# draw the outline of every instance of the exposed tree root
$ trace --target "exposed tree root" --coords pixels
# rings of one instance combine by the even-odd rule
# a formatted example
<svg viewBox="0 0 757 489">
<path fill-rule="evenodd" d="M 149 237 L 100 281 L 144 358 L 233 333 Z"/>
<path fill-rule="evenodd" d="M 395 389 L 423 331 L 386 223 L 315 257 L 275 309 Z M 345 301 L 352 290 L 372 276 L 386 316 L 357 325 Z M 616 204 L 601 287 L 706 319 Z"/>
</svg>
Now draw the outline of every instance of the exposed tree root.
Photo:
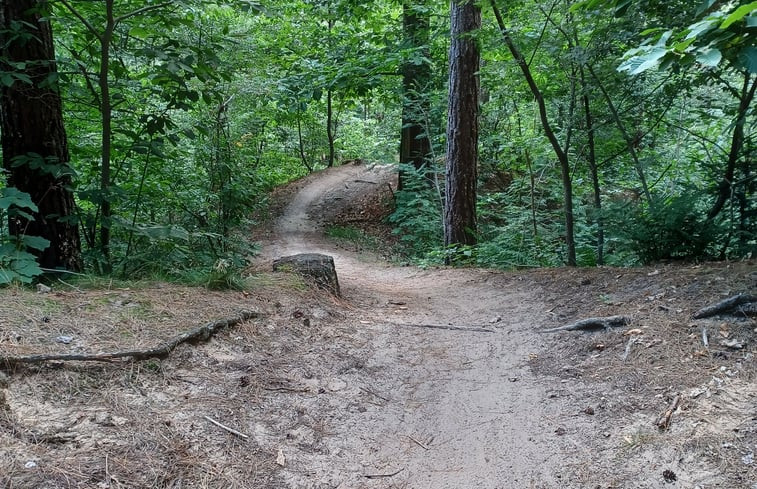
<svg viewBox="0 0 757 489">
<path fill-rule="evenodd" d="M 135 360 L 143 360 L 153 358 L 165 358 L 179 345 L 186 342 L 197 342 L 206 341 L 219 331 L 248 320 L 261 317 L 261 312 L 243 311 L 236 316 L 212 322 L 181 334 L 155 348 L 105 353 L 87 354 L 43 354 L 19 356 L 0 356 L 0 369 L 9 369 L 22 364 L 37 364 L 52 361 L 84 361 L 107 362 L 122 358 L 131 358 Z"/>
<path fill-rule="evenodd" d="M 631 322 L 631 318 L 626 316 L 611 316 L 609 317 L 601 317 L 587 318 L 564 326 L 538 331 L 541 333 L 547 333 L 563 331 L 568 331 L 581 330 L 588 331 L 600 329 L 609 329 L 612 327 L 618 327 L 627 325 Z"/>
<path fill-rule="evenodd" d="M 719 315 L 744 316 L 753 316 L 757 315 L 757 296 L 743 293 L 728 298 L 713 305 L 698 310 L 693 316 L 694 319 L 701 319 Z"/>
</svg>

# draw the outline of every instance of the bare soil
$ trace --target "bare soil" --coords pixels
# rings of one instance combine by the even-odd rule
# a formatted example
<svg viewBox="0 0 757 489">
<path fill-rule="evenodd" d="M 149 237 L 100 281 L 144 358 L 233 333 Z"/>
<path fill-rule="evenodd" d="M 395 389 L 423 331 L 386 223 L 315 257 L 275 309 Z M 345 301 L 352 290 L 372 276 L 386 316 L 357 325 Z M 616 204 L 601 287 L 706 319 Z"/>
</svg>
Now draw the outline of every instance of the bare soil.
<svg viewBox="0 0 757 489">
<path fill-rule="evenodd" d="M 627 488 L 700 488 L 757 489 L 757 443 L 756 322 L 748 317 L 692 320 L 694 311 L 737 293 L 757 291 L 757 262 L 666 264 L 641 268 L 548 269 L 508 272 L 474 269 L 423 269 L 391 263 L 357 245 L 325 239 L 324 226 L 334 224 L 364 228 L 389 243 L 393 238 L 380 219 L 386 214 L 396 177 L 388 166 L 349 165 L 314 174 L 279 192 L 280 216 L 269 228 L 252 231 L 262 247 L 245 291 L 224 293 L 165 284 L 84 290 L 61 283 L 45 294 L 22 289 L 0 291 L 0 355 L 18 355 L 49 352 L 100 352 L 152 347 L 188 329 L 247 310 L 261 311 L 261 318 L 227 329 L 203 343 L 181 345 L 166 359 L 101 363 L 51 362 L 8 370 L 0 379 L 0 486 L 8 488 L 410 488 L 414 489 Z M 292 275 L 269 273 L 272 258 L 301 252 L 321 252 L 335 258 L 343 297 L 335 298 Z M 585 318 L 618 314 L 632 316 L 631 325 L 595 332 L 538 332 Z M 667 430 L 655 424 L 677 397 Z"/>
</svg>

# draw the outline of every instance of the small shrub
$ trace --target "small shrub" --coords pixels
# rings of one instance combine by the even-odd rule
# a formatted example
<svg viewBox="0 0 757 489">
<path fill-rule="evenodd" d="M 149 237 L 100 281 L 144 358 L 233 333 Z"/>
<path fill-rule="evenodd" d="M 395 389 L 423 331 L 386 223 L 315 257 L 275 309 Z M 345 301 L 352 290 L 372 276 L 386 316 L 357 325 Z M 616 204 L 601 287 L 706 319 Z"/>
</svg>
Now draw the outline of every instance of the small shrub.
<svg viewBox="0 0 757 489">
<path fill-rule="evenodd" d="M 405 252 L 411 257 L 420 258 L 434 250 L 438 250 L 443 241 L 442 211 L 438 192 L 429 185 L 429 181 L 423 173 L 418 171 L 411 165 L 401 165 L 405 178 L 403 182 L 404 188 L 395 194 L 396 204 L 396 210 L 389 216 L 388 221 L 394 225 L 394 233 L 400 236 L 400 241 Z"/>
<path fill-rule="evenodd" d="M 658 200 L 651 206 L 639 203 L 616 204 L 607 207 L 605 213 L 608 231 L 611 238 L 608 243 L 608 254 L 627 256 L 629 252 L 636 256 L 639 262 L 645 264 L 667 259 L 680 259 L 697 260 L 711 257 L 716 254 L 715 246 L 722 236 L 722 227 L 719 223 L 707 218 L 703 203 L 699 197 L 690 192 L 663 200 Z"/>
</svg>

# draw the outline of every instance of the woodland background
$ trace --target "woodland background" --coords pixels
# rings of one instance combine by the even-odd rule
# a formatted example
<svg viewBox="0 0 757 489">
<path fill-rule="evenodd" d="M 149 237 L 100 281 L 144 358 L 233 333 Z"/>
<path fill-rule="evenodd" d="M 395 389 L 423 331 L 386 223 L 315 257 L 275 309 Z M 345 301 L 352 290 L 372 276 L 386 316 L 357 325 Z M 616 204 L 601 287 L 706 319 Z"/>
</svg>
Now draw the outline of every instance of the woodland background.
<svg viewBox="0 0 757 489">
<path fill-rule="evenodd" d="M 391 221 L 399 238 L 398 253 L 424 264 L 441 263 L 453 253 L 461 263 L 500 268 L 571 265 L 633 265 L 669 259 L 704 260 L 748 257 L 757 251 L 755 91 L 757 87 L 757 2 L 623 0 L 462 2 L 481 11 L 482 27 L 468 34 L 480 51 L 478 155 L 472 166 L 477 182 L 475 245 L 450 248 L 443 244 L 443 217 L 449 97 L 450 4 L 436 1 L 346 0 L 216 1 L 9 1 L 4 1 L 0 58 L 4 182 L 0 181 L 0 282 L 31 281 L 49 267 L 133 277 L 163 277 L 204 284 L 240 271 L 255 252 L 246 231 L 265 215 L 267 196 L 272 188 L 319 169 L 348 162 L 397 163 L 401 177 Z M 11 153 L 14 121 L 31 113 L 10 101 L 27 88 L 60 95 L 65 152 L 50 154 L 28 148 Z M 79 235 L 81 256 L 45 263 L 46 224 L 36 233 L 33 223 L 62 222 Z M 41 213 L 39 199 L 20 182 L 44 182 L 43 196 L 55 188 L 73 199 L 67 211 Z M 44 38 L 47 25 L 55 56 L 20 57 L 19 50 Z M 49 128 L 57 118 L 52 109 L 37 122 Z M 353 235 L 354 229 L 333 229 L 334 234 Z"/>
</svg>

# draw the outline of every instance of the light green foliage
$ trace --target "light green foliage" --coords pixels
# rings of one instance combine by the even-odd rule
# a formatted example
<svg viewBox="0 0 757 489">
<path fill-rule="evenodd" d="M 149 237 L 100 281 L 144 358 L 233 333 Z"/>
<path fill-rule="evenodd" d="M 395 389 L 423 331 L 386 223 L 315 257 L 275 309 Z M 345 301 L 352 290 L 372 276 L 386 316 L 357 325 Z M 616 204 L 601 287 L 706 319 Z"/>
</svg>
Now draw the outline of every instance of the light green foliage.
<svg viewBox="0 0 757 489">
<path fill-rule="evenodd" d="M 50 245 L 49 241 L 43 238 L 33 236 L 21 235 L 13 237 L 7 237 L 0 234 L 0 287 L 17 282 L 26 284 L 30 283 L 37 277 L 43 274 L 34 255 L 27 250 L 43 251 Z M 37 206 L 33 203 L 29 194 L 20 191 L 12 187 L 0 188 L 0 219 L 6 218 L 11 219 L 21 218 L 26 219 L 34 219 L 30 212 L 37 212 Z"/>
<path fill-rule="evenodd" d="M 638 74 L 654 67 L 667 68 L 674 64 L 685 66 L 696 64 L 704 68 L 716 68 L 722 61 L 734 68 L 752 73 L 757 73 L 757 16 L 757 1 L 739 5 L 742 2 L 727 2 L 721 3 L 714 0 L 705 0 L 697 12 L 698 20 L 688 26 L 670 29 L 663 27 L 649 29 L 641 33 L 647 36 L 643 45 L 626 51 L 625 60 L 618 69 L 633 74 Z"/>
<path fill-rule="evenodd" d="M 15 162 L 54 173 L 74 171 L 78 210 L 89 268 L 131 277 L 173 277 L 194 283 L 232 287 L 254 249 L 246 245 L 250 216 L 262 214 L 268 190 L 329 164 L 329 131 L 337 164 L 345 160 L 396 161 L 402 115 L 401 68 L 404 62 L 429 64 L 432 75 L 421 96 L 430 103 L 419 116 L 431 140 L 435 171 L 444 165 L 448 18 L 447 3 L 424 2 L 431 22 L 429 50 L 412 47 L 402 39 L 402 4 L 387 0 L 279 0 L 272 2 L 118 0 L 107 75 L 112 111 L 110 177 L 103 183 L 102 96 L 100 77 L 105 2 L 68 0 L 54 3 L 53 20 L 60 79 L 56 79 L 64 99 L 72 170 L 30 154 Z M 606 219 L 607 262 L 626 265 L 665 257 L 657 242 L 664 242 L 673 257 L 744 256 L 754 248 L 755 217 L 754 106 L 738 107 L 755 74 L 755 2 L 591 0 L 564 2 L 498 2 L 543 95 L 549 120 L 570 161 L 578 263 L 596 264 L 600 225 Z M 477 249 L 466 249 L 470 263 L 498 267 L 557 266 L 566 260 L 560 170 L 543 130 L 534 98 L 484 2 L 484 28 L 476 35 L 482 49 L 481 76 L 479 242 Z M 441 263 L 443 177 L 430 181 L 409 168 L 406 189 L 396 194 L 396 209 L 390 220 L 409 254 L 428 263 Z M 723 212 L 714 220 L 706 215 L 722 183 L 737 121 L 743 122 L 743 141 L 734 160 L 733 191 Z M 19 247 L 43 244 L 6 241 L 3 270 L 19 269 L 29 281 L 36 273 Z M 618 194 L 641 189 L 640 174 L 644 176 L 656 201 L 618 210 L 612 202 Z M 29 216 L 27 202 L 5 188 L 0 208 Z M 110 257 L 103 255 L 97 234 L 105 227 L 111 231 Z M 4 65 L 0 80 L 6 86 L 21 78 L 12 65 Z M 592 164 L 595 170 L 604 212 L 595 210 Z M 699 188 L 695 205 L 685 206 L 690 188 Z M 584 95 L 594 121 L 590 128 L 584 113 Z M 589 134 L 595 138 L 593 161 L 589 149 Z M 23 35 L 22 28 L 5 35 Z"/>
</svg>

